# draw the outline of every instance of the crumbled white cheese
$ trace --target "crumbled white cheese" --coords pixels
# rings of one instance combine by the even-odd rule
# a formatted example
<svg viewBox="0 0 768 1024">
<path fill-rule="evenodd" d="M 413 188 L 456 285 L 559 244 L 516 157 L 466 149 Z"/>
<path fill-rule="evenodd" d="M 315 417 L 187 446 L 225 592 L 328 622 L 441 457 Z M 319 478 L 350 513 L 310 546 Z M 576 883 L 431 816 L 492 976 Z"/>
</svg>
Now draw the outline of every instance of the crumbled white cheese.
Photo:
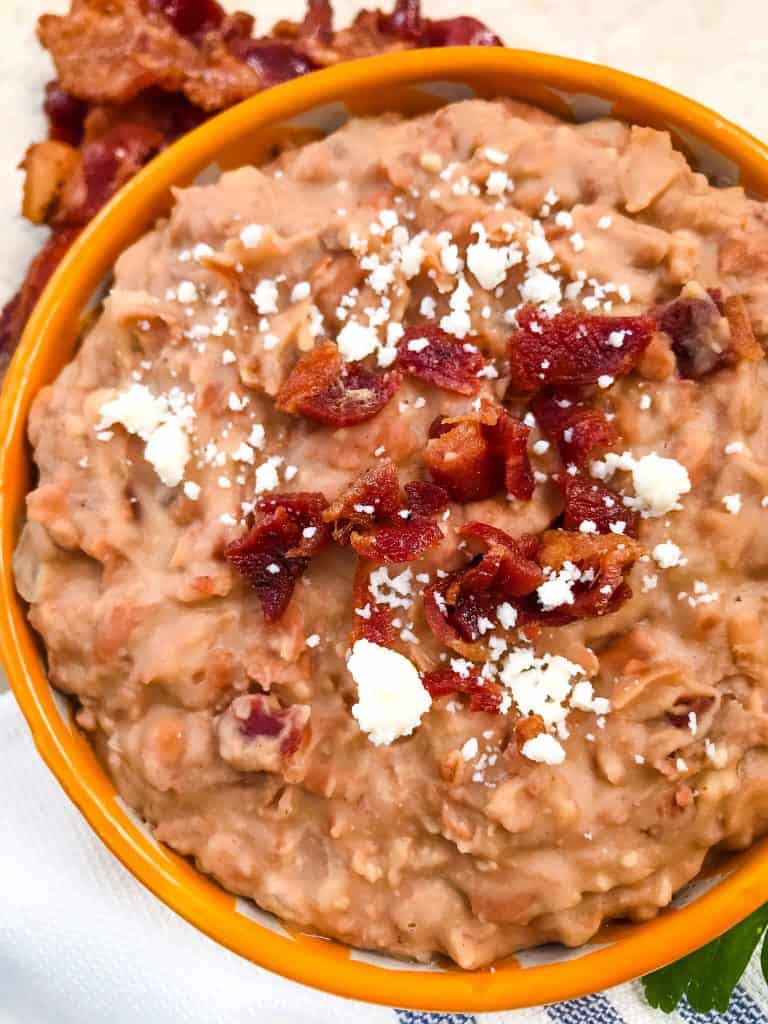
<svg viewBox="0 0 768 1024">
<path fill-rule="evenodd" d="M 228 348 L 222 352 L 222 356 L 221 361 L 223 365 L 231 364 L 236 362 L 237 358 L 235 352 Z"/>
<path fill-rule="evenodd" d="M 725 495 L 721 500 L 727 512 L 734 515 L 739 514 L 742 508 L 742 499 L 740 494 L 735 493 L 733 494 Z"/>
<path fill-rule="evenodd" d="M 610 228 L 612 224 L 612 217 L 608 215 L 603 215 L 598 219 L 597 223 L 597 227 L 602 230 L 606 230 Z"/>
<path fill-rule="evenodd" d="M 486 180 L 486 190 L 489 195 L 502 195 L 508 187 L 509 183 L 509 177 L 505 171 L 501 170 L 491 171 Z"/>
<path fill-rule="evenodd" d="M 147 386 L 140 384 L 133 384 L 129 388 L 101 406 L 99 410 L 101 418 L 95 429 L 100 432 L 115 424 L 121 424 L 129 433 L 137 435 L 146 441 L 161 422 L 167 411 L 167 402 L 165 398 L 153 394 Z"/>
<path fill-rule="evenodd" d="M 352 706 L 352 715 L 374 745 L 389 745 L 398 737 L 410 735 L 420 723 L 422 717 L 430 708 L 432 701 L 414 665 L 406 658 L 397 652 L 366 640 L 356 640 L 347 663 L 348 669 L 357 686 L 359 700 Z"/>
<path fill-rule="evenodd" d="M 461 755 L 464 761 L 466 762 L 470 761 L 477 756 L 479 749 L 478 740 L 474 737 L 470 737 L 463 745 L 461 749 Z"/>
<path fill-rule="evenodd" d="M 521 715 L 538 714 L 547 727 L 558 726 L 564 723 L 568 713 L 565 703 L 571 692 L 573 679 L 585 675 L 582 667 L 559 655 L 545 654 L 538 658 L 531 648 L 522 647 L 512 650 L 505 658 L 499 674 L 499 680 L 510 693 Z"/>
<path fill-rule="evenodd" d="M 342 327 L 337 337 L 338 349 L 343 359 L 350 362 L 362 360 L 375 351 L 379 345 L 379 339 L 376 330 L 370 326 L 365 326 L 355 321 L 350 321 Z"/>
<path fill-rule="evenodd" d="M 244 246 L 251 248 L 259 245 L 263 236 L 263 226 L 253 223 L 244 227 L 241 231 L 239 237 Z"/>
<path fill-rule="evenodd" d="M 279 477 L 277 469 L 280 461 L 276 461 L 275 457 L 272 457 L 257 467 L 255 474 L 255 489 L 256 493 L 268 492 L 273 490 L 279 485 Z"/>
<path fill-rule="evenodd" d="M 183 487 L 183 492 L 188 499 L 193 500 L 198 500 L 201 492 L 201 489 L 200 485 L 193 481 L 185 481 Z"/>
<path fill-rule="evenodd" d="M 556 738 L 545 732 L 543 732 L 525 742 L 520 750 L 523 756 L 532 761 L 552 765 L 560 765 L 565 759 L 565 750 Z"/>
<path fill-rule="evenodd" d="M 270 314 L 274 314 L 278 312 L 277 300 L 278 298 L 278 290 L 276 282 L 270 279 L 264 279 L 259 282 L 254 290 L 250 295 L 258 311 L 262 316 Z"/>
<path fill-rule="evenodd" d="M 182 480 L 185 468 L 190 456 L 190 450 L 188 437 L 181 418 L 176 415 L 171 415 L 153 432 L 146 445 L 144 454 L 146 459 L 153 467 L 163 483 L 170 487 L 174 487 Z"/>
<path fill-rule="evenodd" d="M 687 559 L 683 558 L 680 547 L 671 541 L 664 541 L 655 545 L 651 552 L 651 556 L 661 569 L 667 569 L 687 565 Z"/>
<path fill-rule="evenodd" d="M 497 165 L 502 165 L 508 161 L 508 154 L 492 147 L 487 147 L 484 151 L 485 158 L 490 162 Z"/>
<path fill-rule="evenodd" d="M 440 325 L 442 329 L 456 337 L 463 339 L 470 330 L 472 325 L 469 314 L 470 308 L 470 299 L 473 293 L 465 278 L 460 276 L 456 288 L 449 298 L 451 313 L 441 318 Z"/>
<path fill-rule="evenodd" d="M 311 291 L 311 287 L 308 281 L 302 281 L 296 283 L 292 288 L 290 296 L 291 302 L 298 302 L 307 299 L 310 295 Z"/>
</svg>

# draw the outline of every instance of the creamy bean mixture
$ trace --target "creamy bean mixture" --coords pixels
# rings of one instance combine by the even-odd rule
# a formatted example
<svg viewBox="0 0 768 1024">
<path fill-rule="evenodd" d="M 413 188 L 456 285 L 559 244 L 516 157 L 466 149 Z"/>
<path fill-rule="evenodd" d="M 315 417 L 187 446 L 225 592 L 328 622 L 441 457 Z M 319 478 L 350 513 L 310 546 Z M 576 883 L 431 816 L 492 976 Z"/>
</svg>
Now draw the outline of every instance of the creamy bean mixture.
<svg viewBox="0 0 768 1024">
<path fill-rule="evenodd" d="M 78 702 L 77 716 L 121 794 L 166 842 L 224 885 L 303 929 L 422 961 L 443 954 L 468 969 L 543 942 L 584 943 L 606 918 L 650 919 L 700 870 L 709 850 L 745 847 L 768 828 L 768 648 L 762 624 L 768 591 L 768 377 L 754 345 L 768 339 L 768 211 L 738 188 L 715 188 L 691 169 L 665 133 L 606 120 L 575 126 L 515 102 L 461 102 L 416 119 L 353 120 L 330 137 L 177 194 L 171 214 L 118 259 L 110 295 L 71 363 L 35 399 L 28 430 L 39 474 L 15 557 L 16 582 L 45 646 L 51 682 Z M 266 516 L 265 495 L 318 492 L 331 504 L 371 467 L 394 464 L 401 485 L 421 479 L 446 484 L 424 459 L 428 441 L 456 422 L 475 423 L 492 402 L 525 424 L 533 495 L 494 494 L 450 500 L 426 516 L 439 535 L 412 559 L 361 558 L 347 531 L 315 545 L 330 517 L 299 521 L 297 541 L 254 569 L 237 544 Z M 461 527 L 479 521 L 516 538 L 563 531 L 564 487 L 575 476 L 610 488 L 627 517 L 606 528 L 585 516 L 567 533 L 626 555 L 621 584 L 606 584 L 604 613 L 576 613 L 597 571 L 573 559 L 538 556 L 536 585 L 488 607 L 462 641 L 425 618 L 425 596 L 438 588 L 437 612 L 447 616 L 445 583 L 481 560 L 489 545 Z M 530 394 L 552 371 L 549 326 L 566 310 L 590 317 L 653 316 L 652 336 L 629 368 L 578 382 L 579 395 L 616 436 L 572 466 L 528 406 Z M 378 412 L 358 423 L 321 422 L 284 397 L 298 364 L 332 343 L 351 391 L 359 368 L 381 380 L 431 344 L 413 326 L 428 325 L 481 364 L 464 394 L 408 371 Z M 507 387 L 526 310 L 528 339 L 546 347 L 527 396 Z M 360 499 L 347 507 L 357 546 L 380 510 Z M 294 587 L 282 609 L 270 605 L 270 573 L 283 582 L 287 571 Z M 406 497 L 390 531 L 412 520 Z M 628 332 L 613 331 L 608 344 L 620 351 Z M 453 689 L 442 693 L 433 681 L 441 671 Z M 388 639 L 372 630 L 387 615 Z"/>
</svg>

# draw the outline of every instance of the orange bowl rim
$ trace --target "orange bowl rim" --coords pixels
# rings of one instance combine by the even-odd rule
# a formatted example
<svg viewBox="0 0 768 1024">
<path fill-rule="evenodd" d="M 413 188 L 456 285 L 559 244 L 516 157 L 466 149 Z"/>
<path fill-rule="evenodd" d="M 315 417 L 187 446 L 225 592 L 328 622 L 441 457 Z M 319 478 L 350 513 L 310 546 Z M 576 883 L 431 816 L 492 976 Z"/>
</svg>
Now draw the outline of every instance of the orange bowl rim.
<svg viewBox="0 0 768 1024">
<path fill-rule="evenodd" d="M 170 147 L 126 185 L 82 233 L 53 276 L 32 315 L 7 373 L 0 405 L 0 651 L 5 670 L 41 757 L 102 840 L 135 876 L 171 908 L 217 942 L 260 965 L 296 981 L 348 998 L 425 1010 L 485 1012 L 549 1003 L 608 988 L 663 966 L 718 936 L 768 899 L 768 845 L 763 841 L 752 848 L 725 879 L 686 906 L 634 927 L 620 940 L 575 959 L 514 970 L 439 973 L 382 970 L 334 955 L 334 943 L 301 945 L 263 928 L 245 935 L 233 908 L 196 891 L 182 865 L 129 830 L 104 774 L 95 766 L 84 772 L 74 749 L 75 738 L 55 708 L 22 603 L 14 588 L 11 565 L 22 501 L 19 491 L 29 457 L 25 445 L 26 416 L 46 358 L 62 334 L 73 333 L 83 306 L 138 223 L 158 214 L 173 183 L 187 181 L 246 131 L 267 126 L 363 90 L 384 89 L 430 81 L 467 81 L 493 76 L 627 102 L 688 131 L 739 166 L 744 180 L 758 183 L 760 192 L 768 197 L 768 148 L 750 134 L 693 100 L 647 80 L 603 66 L 557 56 L 513 49 L 459 47 L 400 52 L 342 64 L 269 89 L 208 121 Z"/>
</svg>

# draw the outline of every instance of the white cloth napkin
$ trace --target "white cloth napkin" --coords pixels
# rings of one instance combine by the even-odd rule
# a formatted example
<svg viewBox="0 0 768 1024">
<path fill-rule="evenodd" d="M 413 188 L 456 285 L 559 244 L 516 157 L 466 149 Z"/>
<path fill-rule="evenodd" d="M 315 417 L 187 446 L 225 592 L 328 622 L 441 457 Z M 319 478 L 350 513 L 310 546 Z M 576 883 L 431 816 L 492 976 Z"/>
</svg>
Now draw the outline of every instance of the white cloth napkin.
<svg viewBox="0 0 768 1024">
<path fill-rule="evenodd" d="M 646 1022 L 707 1020 L 685 1010 L 671 1019 L 646 1007 L 637 985 L 625 985 L 600 995 L 543 1008 L 498 1014 L 429 1014 L 370 1006 L 326 995 L 264 971 L 215 944 L 177 916 L 138 883 L 100 842 L 40 759 L 12 696 L 0 696 L 0 1024 L 237 1024 L 443 1024 L 642 1024 Z M 737 1024 L 760 1024 L 767 1019 L 768 993 L 754 964 L 726 1016 L 710 1019 Z"/>
</svg>

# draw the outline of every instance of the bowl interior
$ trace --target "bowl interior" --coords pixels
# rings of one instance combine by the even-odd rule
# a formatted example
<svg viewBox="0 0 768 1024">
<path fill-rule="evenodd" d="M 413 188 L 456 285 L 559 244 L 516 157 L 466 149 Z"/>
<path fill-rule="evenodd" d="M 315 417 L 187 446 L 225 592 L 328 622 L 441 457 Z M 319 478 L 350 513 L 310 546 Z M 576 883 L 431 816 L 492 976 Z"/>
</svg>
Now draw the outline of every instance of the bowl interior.
<svg viewBox="0 0 768 1024">
<path fill-rule="evenodd" d="M 270 90 L 209 122 L 166 152 L 129 184 L 84 233 L 57 272 L 32 317 L 7 377 L 0 408 L 0 588 L 0 651 L 12 686 L 41 754 L 101 838 L 138 878 L 174 909 L 213 938 L 256 963 L 303 982 L 352 998 L 424 1009 L 493 1010 L 555 1001 L 612 985 L 665 964 L 720 933 L 768 898 L 768 888 L 759 878 L 768 861 L 768 847 L 763 843 L 690 884 L 658 919 L 642 924 L 606 925 L 589 945 L 573 950 L 551 945 L 522 953 L 489 969 L 470 973 L 443 967 L 413 965 L 293 931 L 248 901 L 228 894 L 154 839 L 146 825 L 121 801 L 84 738 L 73 724 L 70 703 L 49 686 L 41 653 L 13 584 L 10 564 L 32 472 L 24 429 L 31 399 L 71 359 L 83 314 L 97 302 L 116 256 L 169 208 L 172 187 L 216 175 L 220 169 L 268 159 L 277 139 L 293 133 L 330 132 L 350 116 L 397 110 L 411 115 L 466 96 L 507 96 L 532 101 L 571 121 L 610 115 L 668 130 L 692 164 L 718 184 L 741 184 L 761 196 L 768 196 L 768 152 L 760 143 L 706 109 L 650 83 L 595 66 L 520 51 L 457 49 L 391 55 L 345 65 Z"/>
</svg>

